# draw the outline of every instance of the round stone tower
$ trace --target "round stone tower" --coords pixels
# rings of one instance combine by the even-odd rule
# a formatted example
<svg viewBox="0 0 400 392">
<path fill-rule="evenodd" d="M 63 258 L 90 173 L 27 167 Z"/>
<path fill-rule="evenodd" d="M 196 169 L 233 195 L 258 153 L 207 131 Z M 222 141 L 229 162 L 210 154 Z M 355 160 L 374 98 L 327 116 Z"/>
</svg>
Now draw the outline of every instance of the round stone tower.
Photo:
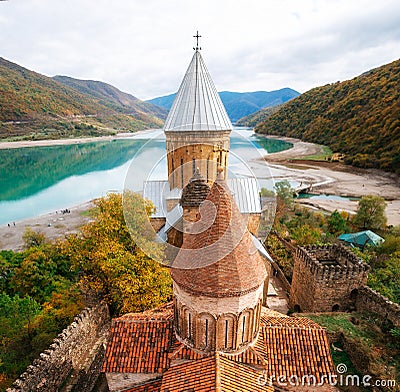
<svg viewBox="0 0 400 392">
<path fill-rule="evenodd" d="M 263 260 L 253 243 L 251 236 L 247 229 L 247 223 L 242 216 L 232 196 L 221 171 L 204 201 L 200 206 L 197 214 L 188 234 L 184 236 L 182 247 L 173 263 L 171 270 L 173 285 L 175 308 L 175 328 L 177 338 L 189 347 L 202 352 L 240 352 L 254 342 L 258 335 L 264 283 L 267 274 Z M 186 202 L 193 197 L 187 188 L 185 194 Z"/>
<path fill-rule="evenodd" d="M 168 171 L 168 176 L 171 190 L 175 188 L 183 189 L 198 167 L 201 174 L 210 185 L 215 180 L 218 166 L 227 167 L 228 159 L 230 133 L 232 129 L 231 123 L 200 53 L 199 48 L 197 47 L 177 94 L 164 126 L 166 140 Z"/>
</svg>

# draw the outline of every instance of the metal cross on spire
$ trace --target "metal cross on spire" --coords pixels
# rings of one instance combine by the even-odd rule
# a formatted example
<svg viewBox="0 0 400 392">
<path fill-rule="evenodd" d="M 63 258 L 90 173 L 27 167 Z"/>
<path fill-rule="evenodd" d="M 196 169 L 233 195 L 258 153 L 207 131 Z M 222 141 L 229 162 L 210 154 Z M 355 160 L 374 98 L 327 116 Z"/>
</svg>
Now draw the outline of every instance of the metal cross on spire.
<svg viewBox="0 0 400 392">
<path fill-rule="evenodd" d="M 200 46 L 199 48 L 199 38 L 203 37 L 200 35 L 199 34 L 198 30 L 197 33 L 195 36 L 192 37 L 196 38 L 196 47 L 194 48 L 193 49 L 197 51 L 202 49 L 201 48 Z"/>
</svg>

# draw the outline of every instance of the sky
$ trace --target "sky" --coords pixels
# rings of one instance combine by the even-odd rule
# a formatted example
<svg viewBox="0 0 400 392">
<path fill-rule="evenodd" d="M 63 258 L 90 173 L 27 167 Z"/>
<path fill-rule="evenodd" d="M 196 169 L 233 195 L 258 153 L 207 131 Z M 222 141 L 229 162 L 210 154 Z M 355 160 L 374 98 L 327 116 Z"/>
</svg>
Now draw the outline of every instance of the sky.
<svg viewBox="0 0 400 392">
<path fill-rule="evenodd" d="M 302 93 L 314 87 L 350 79 L 368 70 L 400 58 L 400 0 L 170 0 L 1 0 L 0 5 L 0 56 L 27 68 L 48 76 L 65 75 L 81 79 L 98 80 L 109 83 L 141 99 L 148 99 L 173 93 L 177 90 L 193 54 L 194 36 L 199 30 L 202 54 L 218 91 L 269 91 L 289 87 Z"/>
</svg>

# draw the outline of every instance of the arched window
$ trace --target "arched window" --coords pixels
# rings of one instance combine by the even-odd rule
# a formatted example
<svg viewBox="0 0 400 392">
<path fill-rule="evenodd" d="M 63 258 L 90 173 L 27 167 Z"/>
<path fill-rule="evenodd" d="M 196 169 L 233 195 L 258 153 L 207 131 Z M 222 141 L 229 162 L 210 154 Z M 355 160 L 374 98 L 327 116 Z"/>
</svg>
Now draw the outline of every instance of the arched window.
<svg viewBox="0 0 400 392">
<path fill-rule="evenodd" d="M 295 305 L 294 306 L 293 311 L 296 313 L 301 313 L 301 309 L 299 305 L 297 304 Z"/>
<path fill-rule="evenodd" d="M 218 320 L 217 333 L 218 338 L 217 347 L 218 349 L 227 350 L 235 349 L 237 344 L 237 318 L 232 314 L 225 314 Z"/>
<path fill-rule="evenodd" d="M 353 289 L 350 293 L 350 300 L 353 302 L 355 302 L 357 298 L 358 294 L 358 289 Z"/>
<path fill-rule="evenodd" d="M 333 312 L 337 312 L 341 309 L 340 308 L 339 304 L 334 304 L 336 305 L 333 305 L 332 310 Z"/>
<path fill-rule="evenodd" d="M 175 183 L 174 179 L 175 175 L 174 171 L 175 171 L 174 159 L 172 156 L 171 164 L 172 168 L 171 166 L 172 171 L 171 169 L 172 183 L 172 188 L 173 188 L 176 186 L 174 185 Z"/>
<path fill-rule="evenodd" d="M 215 346 L 215 318 L 211 314 L 203 313 L 198 316 L 196 326 L 196 345 L 199 349 L 206 350 L 204 349 L 212 350 Z"/>
<path fill-rule="evenodd" d="M 183 189 L 184 185 L 184 169 L 183 158 L 181 158 L 180 173 L 181 171 L 181 186 Z"/>
<path fill-rule="evenodd" d="M 242 312 L 239 318 L 238 325 L 238 329 L 237 344 L 238 346 L 249 343 L 254 338 L 257 325 L 254 315 L 257 314 L 257 305 L 255 309 L 248 309 Z"/>
</svg>

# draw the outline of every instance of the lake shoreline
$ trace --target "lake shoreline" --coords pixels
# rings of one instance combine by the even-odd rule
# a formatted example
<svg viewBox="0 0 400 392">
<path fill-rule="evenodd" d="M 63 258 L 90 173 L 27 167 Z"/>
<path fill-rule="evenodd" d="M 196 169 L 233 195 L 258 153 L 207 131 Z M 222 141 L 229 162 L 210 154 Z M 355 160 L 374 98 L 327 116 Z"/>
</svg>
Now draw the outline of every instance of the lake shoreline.
<svg viewBox="0 0 400 392">
<path fill-rule="evenodd" d="M 13 222 L 0 226 L 0 249 L 19 251 L 23 250 L 24 245 L 23 236 L 27 228 L 44 234 L 47 240 L 61 239 L 71 234 L 78 233 L 80 227 L 92 220 L 88 211 L 94 207 L 93 200 L 69 207 L 67 207 L 63 210 L 59 210 L 33 217 Z"/>
<path fill-rule="evenodd" d="M 278 171 L 280 177 L 275 180 L 294 179 L 300 182 L 312 184 L 312 193 L 340 196 L 350 198 L 360 198 L 366 195 L 378 195 L 384 197 L 387 202 L 386 214 L 388 219 L 388 225 L 396 226 L 400 224 L 400 177 L 394 173 L 386 172 L 376 169 L 363 169 L 337 162 L 307 160 L 306 157 L 320 154 L 323 150 L 322 146 L 302 141 L 298 139 L 273 136 L 278 139 L 290 142 L 294 145 L 293 148 L 280 152 L 266 155 L 259 161 Z M 336 210 L 348 212 L 355 215 L 359 201 L 347 200 L 309 199 L 298 199 L 299 203 L 312 209 L 330 213 Z"/>
<path fill-rule="evenodd" d="M 290 178 L 299 181 L 308 181 L 314 184 L 313 193 L 324 194 L 330 194 L 349 197 L 361 197 L 368 194 L 382 195 L 389 202 L 386 211 L 388 218 L 388 224 L 400 225 L 400 189 L 397 176 L 374 169 L 358 169 L 342 164 L 302 160 L 298 158 L 311 155 L 321 150 L 321 146 L 303 142 L 297 139 L 276 137 L 274 138 L 291 142 L 294 147 L 277 153 L 269 154 L 262 158 L 248 162 L 256 177 L 265 179 L 267 174 L 266 166 L 277 172 L 273 178 L 277 181 Z M 23 246 L 22 237 L 27 227 L 41 232 L 50 240 L 62 238 L 69 234 L 78 232 L 80 227 L 91 220 L 90 216 L 84 212 L 93 207 L 93 200 L 74 206 L 66 206 L 71 212 L 63 214 L 60 210 L 27 219 L 16 221 L 14 226 L 13 222 L 0 226 L 0 249 L 22 250 Z M 335 210 L 344 211 L 354 214 L 357 208 L 358 202 L 349 200 L 334 200 L 298 199 L 299 203 L 309 208 L 329 213 Z M 56 145 L 57 141 L 47 141 L 49 145 Z M 96 141 L 100 138 L 93 138 L 88 141 Z"/>
<path fill-rule="evenodd" d="M 150 129 L 148 130 L 139 131 L 131 133 L 118 133 L 114 135 L 109 136 L 87 137 L 77 138 L 55 139 L 32 140 L 20 141 L 11 141 L 7 142 L 3 141 L 0 141 L 0 149 L 13 149 L 18 148 L 39 147 L 43 147 L 65 145 L 80 144 L 85 143 L 111 141 L 121 139 L 137 138 L 139 135 L 154 131 L 156 129 Z"/>
</svg>

